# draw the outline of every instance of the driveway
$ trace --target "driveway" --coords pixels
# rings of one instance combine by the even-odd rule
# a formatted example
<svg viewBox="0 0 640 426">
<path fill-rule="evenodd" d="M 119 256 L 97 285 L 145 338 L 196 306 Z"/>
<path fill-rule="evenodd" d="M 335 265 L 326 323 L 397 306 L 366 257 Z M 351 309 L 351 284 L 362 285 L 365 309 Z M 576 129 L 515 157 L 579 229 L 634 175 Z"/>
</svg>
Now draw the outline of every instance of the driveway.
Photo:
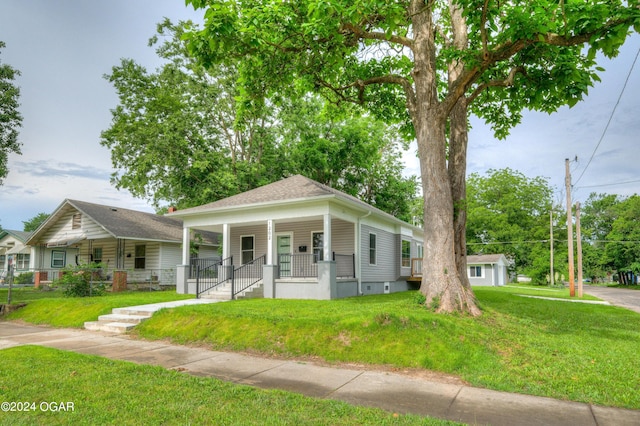
<svg viewBox="0 0 640 426">
<path fill-rule="evenodd" d="M 630 290 L 622 288 L 611 288 L 585 285 L 583 288 L 584 292 L 609 302 L 614 305 L 626 308 L 636 312 L 640 313 L 640 290 Z"/>
</svg>

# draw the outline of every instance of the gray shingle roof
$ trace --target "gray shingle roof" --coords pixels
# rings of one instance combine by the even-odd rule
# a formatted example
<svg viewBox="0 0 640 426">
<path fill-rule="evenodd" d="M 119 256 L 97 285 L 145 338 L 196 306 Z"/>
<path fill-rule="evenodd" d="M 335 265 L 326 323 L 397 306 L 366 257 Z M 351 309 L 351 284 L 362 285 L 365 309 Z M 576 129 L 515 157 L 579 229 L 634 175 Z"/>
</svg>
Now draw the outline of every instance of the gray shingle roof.
<svg viewBox="0 0 640 426">
<path fill-rule="evenodd" d="M 52 216 L 35 232 L 39 234 L 47 228 L 49 222 L 53 223 L 64 212 L 72 208 L 87 216 L 99 225 L 115 238 L 177 242 L 182 242 L 183 230 L 183 222 L 179 219 L 123 208 L 97 204 L 76 200 L 65 200 Z M 199 231 L 205 243 L 217 244 L 218 239 L 216 233 Z"/>
<path fill-rule="evenodd" d="M 224 199 L 192 208 L 181 210 L 168 216 L 177 215 L 212 211 L 217 209 L 221 209 L 238 207 L 282 201 L 291 201 L 311 198 L 326 197 L 335 197 L 357 205 L 364 209 L 374 211 L 378 214 L 392 219 L 399 222 L 400 220 L 391 215 L 364 202 L 357 198 L 305 177 L 301 175 L 295 175 L 279 181 L 269 184 Z"/>
<path fill-rule="evenodd" d="M 28 240 L 32 233 L 32 232 L 19 231 L 13 230 L 9 230 L 5 229 L 1 231 L 0 232 L 0 238 L 2 238 L 3 237 L 5 233 L 11 235 L 20 241 L 24 243 Z"/>
<path fill-rule="evenodd" d="M 500 259 L 503 254 L 487 254 L 483 255 L 471 255 L 467 256 L 467 264 L 492 263 L 497 263 Z"/>
</svg>

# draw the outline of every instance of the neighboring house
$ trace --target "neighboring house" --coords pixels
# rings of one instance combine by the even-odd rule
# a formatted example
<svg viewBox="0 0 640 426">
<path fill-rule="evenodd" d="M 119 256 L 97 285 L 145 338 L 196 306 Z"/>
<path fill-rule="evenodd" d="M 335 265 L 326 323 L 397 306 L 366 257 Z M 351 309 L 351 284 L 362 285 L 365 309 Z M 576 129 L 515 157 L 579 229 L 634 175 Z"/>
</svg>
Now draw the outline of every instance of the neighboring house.
<svg viewBox="0 0 640 426">
<path fill-rule="evenodd" d="M 25 244 L 31 234 L 30 232 L 17 231 L 11 230 L 0 230 L 0 281 L 4 281 L 7 274 L 9 265 L 12 265 L 14 274 L 18 274 L 30 270 L 33 259 L 31 248 Z"/>
<path fill-rule="evenodd" d="M 467 272 L 471 285 L 486 286 L 502 286 L 508 284 L 508 261 L 504 254 L 490 254 L 486 255 L 471 255 L 467 256 Z"/>
<path fill-rule="evenodd" d="M 235 269 L 234 278 L 260 275 L 251 284 L 263 284 L 264 298 L 332 299 L 365 294 L 377 294 L 408 290 L 412 275 L 412 264 L 420 266 L 423 249 L 423 229 L 400 220 L 358 199 L 300 175 L 296 175 L 268 185 L 208 204 L 171 213 L 167 216 L 183 219 L 185 228 L 183 246 L 189 246 L 191 230 L 203 230 L 223 233 L 223 270 Z M 190 274 L 189 255 L 183 251 L 182 266 L 178 268 L 177 291 L 181 293 L 202 293 L 202 286 Z M 219 279 L 232 276 L 227 272 L 213 274 Z M 243 271 L 242 265 L 252 265 L 252 272 Z M 236 289 L 243 283 L 233 282 Z"/>
<path fill-rule="evenodd" d="M 127 272 L 128 282 L 146 283 L 151 282 L 166 285 L 175 285 L 175 269 L 182 259 L 183 226 L 182 221 L 164 216 L 121 208 L 67 199 L 33 233 L 26 243 L 34 248 L 34 258 L 33 266 L 36 273 L 36 283 L 57 278 L 61 269 L 67 267 L 95 262 L 104 265 L 104 273 L 108 279 L 115 270 Z M 201 233 L 193 242 L 199 244 L 199 256 L 214 256 L 217 252 L 218 236 L 210 233 Z M 194 250 L 192 246 L 186 248 L 190 252 Z"/>
</svg>

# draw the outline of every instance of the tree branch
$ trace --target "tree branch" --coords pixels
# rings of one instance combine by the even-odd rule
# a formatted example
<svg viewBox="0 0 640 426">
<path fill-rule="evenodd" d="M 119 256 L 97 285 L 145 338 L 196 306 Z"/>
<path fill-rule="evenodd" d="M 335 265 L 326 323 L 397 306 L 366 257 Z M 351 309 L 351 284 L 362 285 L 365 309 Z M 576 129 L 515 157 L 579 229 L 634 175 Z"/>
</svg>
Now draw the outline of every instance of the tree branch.
<svg viewBox="0 0 640 426">
<path fill-rule="evenodd" d="M 509 87 L 514 84 L 515 76 L 519 73 L 526 74 L 525 68 L 521 66 L 512 68 L 509 74 L 505 79 L 501 80 L 494 80 L 484 83 L 476 88 L 467 98 L 467 102 L 470 103 L 474 101 L 481 93 L 481 92 L 489 87 Z"/>
<path fill-rule="evenodd" d="M 411 49 L 413 48 L 413 40 L 409 38 L 396 35 L 388 35 L 384 32 L 366 31 L 358 26 L 350 23 L 345 23 L 341 25 L 340 32 L 343 33 L 350 33 L 358 38 L 363 39 L 385 41 L 400 44 Z"/>
</svg>

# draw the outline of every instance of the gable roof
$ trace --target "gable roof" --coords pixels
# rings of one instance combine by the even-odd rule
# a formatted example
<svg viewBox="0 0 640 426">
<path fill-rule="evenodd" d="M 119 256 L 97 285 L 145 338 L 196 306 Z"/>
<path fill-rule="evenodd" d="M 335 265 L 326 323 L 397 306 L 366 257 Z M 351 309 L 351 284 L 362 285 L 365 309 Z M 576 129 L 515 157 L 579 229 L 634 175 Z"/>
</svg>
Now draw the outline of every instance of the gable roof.
<svg viewBox="0 0 640 426">
<path fill-rule="evenodd" d="M 23 243 L 27 243 L 26 242 L 32 234 L 32 232 L 30 232 L 11 230 L 4 229 L 0 231 L 0 239 L 4 238 L 5 236 L 9 235 L 15 238 Z"/>
<path fill-rule="evenodd" d="M 182 242 L 183 230 L 183 224 L 181 220 L 164 216 L 122 208 L 90 203 L 82 201 L 66 199 L 54 212 L 33 234 L 27 243 L 32 243 L 42 236 L 47 229 L 64 215 L 75 210 L 88 217 L 100 226 L 108 233 L 115 238 L 172 242 Z M 208 232 L 202 232 L 203 242 L 217 244 L 217 234 Z"/>
<path fill-rule="evenodd" d="M 355 197 L 303 176 L 298 174 L 254 189 L 207 204 L 170 213 L 168 216 L 185 216 L 217 210 L 231 209 L 250 206 L 275 204 L 285 202 L 292 202 L 312 199 L 333 198 L 355 205 L 365 210 L 373 211 L 379 215 L 408 226 L 415 227 L 375 207 L 370 205 Z"/>
</svg>

